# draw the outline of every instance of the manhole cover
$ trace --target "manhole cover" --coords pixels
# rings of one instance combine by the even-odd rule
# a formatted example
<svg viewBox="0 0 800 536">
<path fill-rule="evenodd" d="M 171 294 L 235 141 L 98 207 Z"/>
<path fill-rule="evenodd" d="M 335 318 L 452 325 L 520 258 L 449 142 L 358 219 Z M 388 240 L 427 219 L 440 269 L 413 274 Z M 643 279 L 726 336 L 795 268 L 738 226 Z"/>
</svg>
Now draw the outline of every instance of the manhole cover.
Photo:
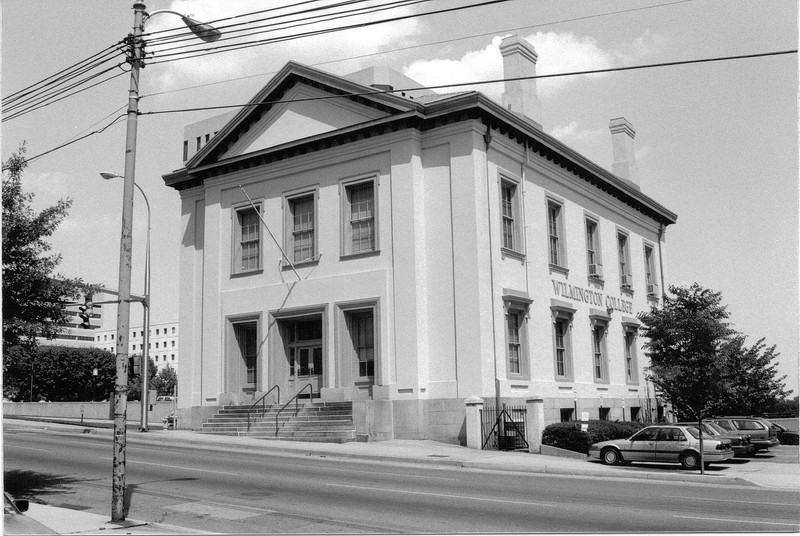
<svg viewBox="0 0 800 536">
<path fill-rule="evenodd" d="M 267 492 L 243 492 L 239 494 L 244 497 L 253 497 L 257 498 L 264 497 L 268 497 L 273 495 L 273 493 Z"/>
</svg>

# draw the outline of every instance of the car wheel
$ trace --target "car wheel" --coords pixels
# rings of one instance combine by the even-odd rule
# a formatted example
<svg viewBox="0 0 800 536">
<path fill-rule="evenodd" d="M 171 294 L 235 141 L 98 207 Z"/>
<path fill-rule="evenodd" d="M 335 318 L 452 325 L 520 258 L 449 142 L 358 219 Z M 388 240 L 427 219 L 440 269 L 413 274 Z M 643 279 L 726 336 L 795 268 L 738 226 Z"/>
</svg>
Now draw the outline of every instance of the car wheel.
<svg viewBox="0 0 800 536">
<path fill-rule="evenodd" d="M 622 459 L 620 453 L 616 449 L 612 448 L 607 448 L 602 451 L 601 456 L 602 462 L 606 465 L 615 465 L 619 463 Z"/>
<path fill-rule="evenodd" d="M 681 465 L 685 469 L 697 469 L 700 464 L 699 455 L 693 452 L 686 452 L 681 455 L 680 460 Z"/>
</svg>

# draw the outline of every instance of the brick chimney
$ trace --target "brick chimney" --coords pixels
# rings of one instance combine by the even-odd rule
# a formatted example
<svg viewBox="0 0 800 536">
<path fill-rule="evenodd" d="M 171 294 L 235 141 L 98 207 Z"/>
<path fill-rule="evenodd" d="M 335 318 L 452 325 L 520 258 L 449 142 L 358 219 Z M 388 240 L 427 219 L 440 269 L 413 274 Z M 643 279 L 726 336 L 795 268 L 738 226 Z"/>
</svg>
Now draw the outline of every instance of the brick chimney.
<svg viewBox="0 0 800 536">
<path fill-rule="evenodd" d="M 612 137 L 613 158 L 612 171 L 615 175 L 631 182 L 638 188 L 640 185 L 639 172 L 635 157 L 635 148 L 634 144 L 635 132 L 631 124 L 623 117 L 611 119 L 609 126 Z"/>
<path fill-rule="evenodd" d="M 536 75 L 536 64 L 538 56 L 532 44 L 516 35 L 512 35 L 501 40 L 500 51 L 503 58 L 503 70 L 504 78 L 511 79 Z M 541 127 L 541 106 L 538 96 L 535 78 L 527 80 L 507 80 L 504 84 L 504 91 L 502 95 L 502 105 L 515 113 L 532 121 Z"/>
</svg>

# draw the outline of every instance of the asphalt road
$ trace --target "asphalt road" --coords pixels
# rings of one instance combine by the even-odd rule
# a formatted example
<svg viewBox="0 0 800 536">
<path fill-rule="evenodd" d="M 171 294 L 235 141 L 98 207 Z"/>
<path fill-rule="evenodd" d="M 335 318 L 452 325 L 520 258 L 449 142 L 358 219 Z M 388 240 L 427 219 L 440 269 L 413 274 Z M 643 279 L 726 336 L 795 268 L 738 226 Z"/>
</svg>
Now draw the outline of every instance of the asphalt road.
<svg viewBox="0 0 800 536">
<path fill-rule="evenodd" d="M 128 517 L 221 533 L 364 533 L 619 532 L 797 532 L 800 528 L 800 493 L 743 486 L 722 487 L 680 483 L 481 471 L 458 468 L 402 465 L 329 459 L 318 456 L 295 456 L 205 449 L 147 446 L 128 441 L 126 474 Z M 7 490 L 47 504 L 111 515 L 111 438 L 97 435 L 56 434 L 46 430 L 6 430 L 4 436 L 5 485 Z"/>
</svg>

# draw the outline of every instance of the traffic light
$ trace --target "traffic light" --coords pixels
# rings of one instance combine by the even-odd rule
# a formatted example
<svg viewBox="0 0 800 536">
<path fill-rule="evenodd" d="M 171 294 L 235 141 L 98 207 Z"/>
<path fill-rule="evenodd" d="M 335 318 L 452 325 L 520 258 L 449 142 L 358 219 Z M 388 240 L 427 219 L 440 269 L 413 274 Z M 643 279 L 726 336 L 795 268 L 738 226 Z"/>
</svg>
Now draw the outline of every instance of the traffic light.
<svg viewBox="0 0 800 536">
<path fill-rule="evenodd" d="M 84 329 L 91 329 L 90 321 L 92 313 L 93 305 L 90 294 L 85 297 L 85 303 L 79 307 L 79 312 L 78 316 L 82 321 L 80 327 Z"/>
<path fill-rule="evenodd" d="M 141 356 L 137 355 L 129 356 L 128 360 L 129 364 L 129 376 L 134 377 L 140 375 L 141 371 L 140 369 L 141 363 Z"/>
</svg>

